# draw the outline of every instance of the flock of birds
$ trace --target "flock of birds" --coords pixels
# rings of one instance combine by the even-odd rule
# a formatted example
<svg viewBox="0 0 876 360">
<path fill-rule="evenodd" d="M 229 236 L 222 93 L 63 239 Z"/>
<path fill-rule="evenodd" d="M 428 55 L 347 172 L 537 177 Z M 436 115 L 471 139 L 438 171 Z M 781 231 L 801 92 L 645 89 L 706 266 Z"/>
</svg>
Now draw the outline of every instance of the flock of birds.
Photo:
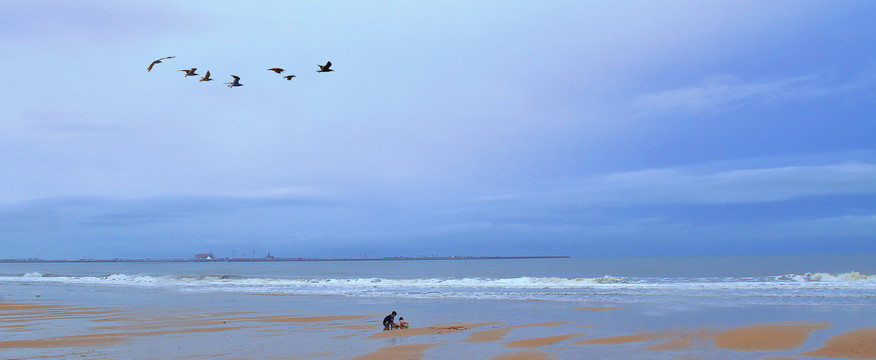
<svg viewBox="0 0 876 360">
<path fill-rule="evenodd" d="M 230 75 L 233 79 L 233 81 L 225 83 L 230 88 L 242 86 L 244 85 L 240 83 L 240 77 L 235 75 Z M 330 60 L 324 65 L 317 65 L 320 69 L 316 72 L 330 72 L 335 70 L 330 68 L 332 64 Z M 152 68 L 157 64 L 162 63 L 162 60 L 176 58 L 174 56 L 160 58 L 152 62 L 147 68 L 147 72 L 151 72 Z M 192 68 L 187 70 L 185 69 L 178 71 L 183 71 L 185 77 L 192 76 L 199 76 L 196 72 L 197 68 Z M 210 77 L 210 71 L 207 71 L 204 76 L 202 76 L 199 82 L 215 80 Z M 268 71 L 272 71 L 278 74 L 282 74 L 286 69 L 275 67 L 267 69 Z M 287 80 L 291 80 L 297 76 L 295 75 L 286 75 L 282 77 Z"/>
</svg>

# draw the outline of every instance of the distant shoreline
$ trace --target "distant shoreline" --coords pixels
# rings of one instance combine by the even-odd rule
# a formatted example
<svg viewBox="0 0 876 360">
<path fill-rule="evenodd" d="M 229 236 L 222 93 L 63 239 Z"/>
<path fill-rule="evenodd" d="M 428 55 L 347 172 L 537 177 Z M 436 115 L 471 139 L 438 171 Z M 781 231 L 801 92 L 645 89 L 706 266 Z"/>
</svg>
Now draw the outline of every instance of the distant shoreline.
<svg viewBox="0 0 876 360">
<path fill-rule="evenodd" d="M 98 259 L 59 260 L 39 259 L 34 258 L 30 259 L 0 259 L 0 263 L 101 263 L 124 262 L 194 262 L 198 263 L 227 262 L 314 262 L 337 261 L 393 261 L 416 260 L 505 260 L 528 259 L 551 259 L 572 258 L 569 256 L 560 255 L 562 256 L 418 256 L 412 257 L 402 256 L 375 258 L 226 258 L 204 259 Z"/>
</svg>

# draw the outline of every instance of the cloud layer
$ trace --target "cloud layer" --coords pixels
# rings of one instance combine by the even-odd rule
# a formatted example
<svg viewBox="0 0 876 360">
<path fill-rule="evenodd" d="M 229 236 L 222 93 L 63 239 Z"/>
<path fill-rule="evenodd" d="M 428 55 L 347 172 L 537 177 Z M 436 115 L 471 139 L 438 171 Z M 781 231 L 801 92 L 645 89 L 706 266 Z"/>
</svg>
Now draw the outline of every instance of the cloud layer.
<svg viewBox="0 0 876 360">
<path fill-rule="evenodd" d="M 0 61 L 9 69 L 0 88 L 0 235 L 5 247 L 0 257 L 186 257 L 198 251 L 251 247 L 289 256 L 446 254 L 452 255 L 560 253 L 578 256 L 671 253 L 780 252 L 805 238 L 794 251 L 825 251 L 827 243 L 876 251 L 861 239 L 871 239 L 876 187 L 873 49 L 866 35 L 874 31 L 872 3 L 708 3 L 693 1 L 615 3 L 566 1 L 537 4 L 522 2 L 365 3 L 350 1 L 319 3 L 150 2 L 148 6 L 97 0 L 83 3 L 24 1 L 0 3 Z M 178 72 L 191 67 L 210 72 L 217 81 L 203 84 Z M 288 82 L 266 69 L 279 66 L 298 77 Z M 230 89 L 221 85 L 234 73 L 246 86 Z M 317 66 L 331 60 L 336 72 L 316 74 Z M 146 72 L 153 59 L 176 56 Z"/>
</svg>

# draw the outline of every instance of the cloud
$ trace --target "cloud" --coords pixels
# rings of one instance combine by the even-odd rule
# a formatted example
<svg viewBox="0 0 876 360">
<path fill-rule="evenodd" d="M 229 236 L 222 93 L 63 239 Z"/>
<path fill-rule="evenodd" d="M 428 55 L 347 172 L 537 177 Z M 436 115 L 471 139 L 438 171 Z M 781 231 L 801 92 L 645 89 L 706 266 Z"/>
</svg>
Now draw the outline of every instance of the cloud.
<svg viewBox="0 0 876 360">
<path fill-rule="evenodd" d="M 61 46 L 72 41 L 76 44 L 91 44 L 116 43 L 136 37 L 154 36 L 156 32 L 166 31 L 183 28 L 187 22 L 182 15 L 172 13 L 168 10 L 160 7 L 97 1 L 77 2 L 65 2 L 34 0 L 32 1 L 11 1 L 0 4 L 0 32 L 7 41 L 18 41 L 27 42 L 31 41 L 48 42 Z"/>
<path fill-rule="evenodd" d="M 88 133 L 118 133 L 129 131 L 132 127 L 131 125 L 120 123 L 113 118 L 109 119 L 102 119 L 99 115 L 82 111 L 69 111 L 47 110 L 39 109 L 41 110 L 24 110 L 19 118 L 19 126 L 20 130 L 31 130 L 35 132 L 48 132 L 77 134 Z"/>
<path fill-rule="evenodd" d="M 518 197 L 502 196 L 497 197 L 481 196 L 468 201 L 466 205 L 506 202 L 541 203 L 545 206 L 554 207 L 573 204 L 579 207 L 599 207 L 638 206 L 662 204 L 736 204 L 776 202 L 808 197 L 861 194 L 876 194 L 876 164 L 863 161 L 816 166 L 794 166 L 752 169 L 742 169 L 708 172 L 699 172 L 688 169 L 667 168 L 615 173 L 586 177 L 557 179 L 544 183 L 531 185 L 529 190 L 522 190 Z"/>
<path fill-rule="evenodd" d="M 876 224 L 876 214 L 872 214 L 870 215 L 848 215 L 819 219 L 818 222 L 823 223 L 828 223 L 836 225 L 866 225 L 870 226 Z"/>
<path fill-rule="evenodd" d="M 705 114 L 716 113 L 726 109 L 751 104 L 766 106 L 805 101 L 820 98 L 837 96 L 869 90 L 876 82 L 876 78 L 869 73 L 865 73 L 856 78 L 833 82 L 829 77 L 817 74 L 794 77 L 745 82 L 733 76 L 718 76 L 707 79 L 700 85 L 684 87 L 641 95 L 637 101 L 637 106 L 643 114 L 658 113 L 670 113 Z"/>
<path fill-rule="evenodd" d="M 331 202 L 315 197 L 302 195 L 297 191 L 295 196 L 290 189 L 282 189 L 278 192 L 270 191 L 265 193 L 248 196 L 160 196 L 130 199 L 116 199 L 73 197 L 35 200 L 0 208 L 0 222 L 6 230 L 17 228 L 27 229 L 37 224 L 63 224 L 83 226 L 107 226 L 152 224 L 199 216 L 235 212 L 260 208 L 281 207 L 326 206 Z"/>
</svg>

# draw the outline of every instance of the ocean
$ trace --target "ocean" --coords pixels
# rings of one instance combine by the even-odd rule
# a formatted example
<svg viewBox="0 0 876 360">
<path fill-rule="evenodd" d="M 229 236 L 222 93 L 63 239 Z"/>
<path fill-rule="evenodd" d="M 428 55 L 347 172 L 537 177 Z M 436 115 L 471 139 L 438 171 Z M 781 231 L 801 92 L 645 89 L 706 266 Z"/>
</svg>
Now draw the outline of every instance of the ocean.
<svg viewBox="0 0 876 360">
<path fill-rule="evenodd" d="M 0 263 L 0 286 L 7 289 L 19 286 L 88 289 L 158 289 L 183 293 L 232 293 L 258 295 L 320 296 L 436 299 L 523 300 L 574 302 L 644 303 L 679 302 L 734 304 L 847 305 L 872 304 L 876 295 L 876 254 L 856 254 L 852 255 L 800 255 L 776 256 L 597 258 L 474 260 L 303 261 L 247 262 L 88 262 L 44 263 Z"/>
<path fill-rule="evenodd" d="M 876 254 L 831 254 L 823 255 L 603 258 L 328 261 L 202 262 L 64 262 L 0 263 L 0 303 L 37 301 L 74 306 L 137 309 L 156 309 L 160 312 L 203 314 L 294 311 L 305 315 L 334 315 L 367 314 L 376 326 L 387 312 L 395 310 L 416 326 L 449 323 L 498 323 L 516 328 L 508 340 L 546 334 L 525 324 L 563 320 L 570 324 L 551 328 L 554 333 L 578 333 L 586 327 L 588 337 L 615 336 L 672 329 L 725 328 L 763 323 L 796 321 L 829 323 L 832 329 L 813 333 L 804 347 L 816 348 L 832 335 L 876 324 Z M 404 344 L 406 340 L 369 341 L 335 332 L 330 337 L 318 337 L 309 331 L 295 330 L 297 357 L 290 357 L 286 344 L 261 335 L 239 336 L 231 340 L 212 339 L 236 349 L 250 348 L 246 344 L 260 344 L 255 357 L 245 357 L 227 349 L 228 358 L 318 358 L 345 359 L 380 346 Z M 617 347 L 553 345 L 540 348 L 558 359 L 618 358 L 669 359 L 680 357 L 679 352 L 655 352 L 629 345 Z M 186 342 L 169 345 L 156 341 L 106 348 L 98 358 L 195 358 L 206 350 Z M 473 347 L 470 343 L 452 342 L 457 345 L 431 349 L 426 358 L 488 358 L 508 350 L 499 345 Z M 53 327 L 35 328 L 27 337 L 89 332 L 90 323 L 68 320 Z M 680 355 L 732 359 L 758 358 L 747 351 L 688 349 Z M 66 350 L 0 349 L 0 357 L 17 358 L 64 355 Z M 792 356 L 800 351 L 753 353 L 758 356 Z M 304 356 L 324 346 L 335 350 L 324 356 Z M 618 311 L 575 311 L 603 307 L 625 309 Z M 136 355 L 147 346 L 150 356 Z"/>
</svg>

